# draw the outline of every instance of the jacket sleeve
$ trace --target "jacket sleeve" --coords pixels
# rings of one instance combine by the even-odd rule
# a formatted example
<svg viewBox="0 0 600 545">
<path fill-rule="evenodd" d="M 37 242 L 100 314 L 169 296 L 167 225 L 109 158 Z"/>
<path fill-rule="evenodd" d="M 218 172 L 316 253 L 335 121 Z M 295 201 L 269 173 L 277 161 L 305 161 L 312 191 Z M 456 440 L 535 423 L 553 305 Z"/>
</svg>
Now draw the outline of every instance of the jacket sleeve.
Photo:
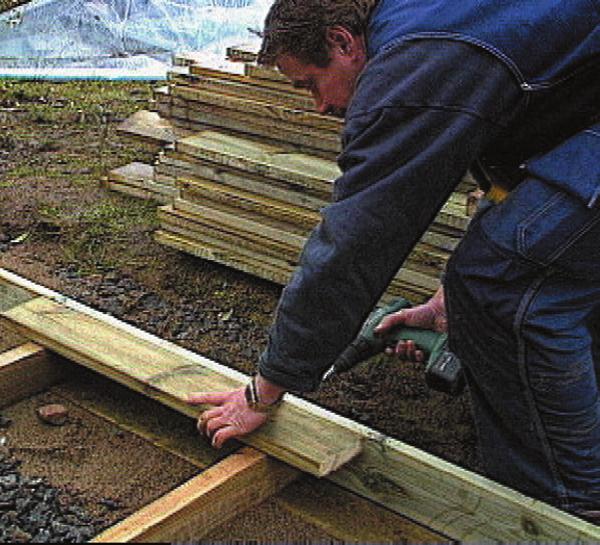
<svg viewBox="0 0 600 545">
<path fill-rule="evenodd" d="M 352 340 L 407 256 L 482 148 L 505 127 L 521 102 L 521 92 L 510 71 L 496 58 L 470 45 L 452 41 L 431 40 L 401 43 L 372 59 L 363 72 L 347 115 L 343 152 L 339 160 L 343 174 L 335 183 L 334 202 L 322 210 L 322 219 L 305 244 L 299 266 L 281 296 L 267 347 L 260 360 L 260 373 L 268 379 L 292 391 L 311 391 L 316 389 L 325 371 Z"/>
</svg>

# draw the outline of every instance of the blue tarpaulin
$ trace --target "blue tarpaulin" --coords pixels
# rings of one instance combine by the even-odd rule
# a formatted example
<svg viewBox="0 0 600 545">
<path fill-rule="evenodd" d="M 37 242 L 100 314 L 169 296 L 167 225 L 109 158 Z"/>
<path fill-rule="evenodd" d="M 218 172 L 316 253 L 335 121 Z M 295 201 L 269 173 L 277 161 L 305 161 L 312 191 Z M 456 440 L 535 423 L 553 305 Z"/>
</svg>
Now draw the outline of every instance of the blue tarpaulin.
<svg viewBox="0 0 600 545">
<path fill-rule="evenodd" d="M 247 28 L 260 28 L 272 0 L 35 0 L 28 4 L 0 14 L 0 74 L 26 75 L 30 74 L 110 74 L 114 77 L 163 77 L 171 64 L 174 52 L 201 51 L 209 56 L 223 57 L 226 47 L 255 40 Z"/>
</svg>

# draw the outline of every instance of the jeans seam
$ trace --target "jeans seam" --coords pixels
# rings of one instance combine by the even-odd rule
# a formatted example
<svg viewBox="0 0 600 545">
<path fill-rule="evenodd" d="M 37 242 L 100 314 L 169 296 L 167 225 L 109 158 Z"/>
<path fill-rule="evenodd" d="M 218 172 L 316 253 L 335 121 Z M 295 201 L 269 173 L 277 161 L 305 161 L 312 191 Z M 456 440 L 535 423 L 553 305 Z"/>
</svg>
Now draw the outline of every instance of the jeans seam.
<svg viewBox="0 0 600 545">
<path fill-rule="evenodd" d="M 561 201 L 566 195 L 562 193 L 555 193 L 544 205 L 525 221 L 520 224 L 517 229 L 517 250 L 522 257 L 531 260 L 526 254 L 527 247 L 526 242 L 526 236 L 530 226 L 548 211 L 555 203 Z"/>
<path fill-rule="evenodd" d="M 562 254 L 572 247 L 575 242 L 582 236 L 594 227 L 600 220 L 600 211 L 589 222 L 584 225 L 576 232 L 571 235 L 564 245 L 557 249 L 549 258 L 549 264 L 551 264 L 558 259 L 559 259 Z"/>
<path fill-rule="evenodd" d="M 532 282 L 522 298 L 517 310 L 513 326 L 513 330 L 517 340 L 517 360 L 521 382 L 525 387 L 523 393 L 529 407 L 529 411 L 535 426 L 538 438 L 542 445 L 542 452 L 546 459 L 559 496 L 563 503 L 562 508 L 568 509 L 568 500 L 567 489 L 558 469 L 553 449 L 549 442 L 547 433 L 538 409 L 534 393 L 529 380 L 526 363 L 527 347 L 522 331 L 523 322 L 531 305 L 540 291 L 543 284 L 553 272 L 547 271 Z"/>
</svg>

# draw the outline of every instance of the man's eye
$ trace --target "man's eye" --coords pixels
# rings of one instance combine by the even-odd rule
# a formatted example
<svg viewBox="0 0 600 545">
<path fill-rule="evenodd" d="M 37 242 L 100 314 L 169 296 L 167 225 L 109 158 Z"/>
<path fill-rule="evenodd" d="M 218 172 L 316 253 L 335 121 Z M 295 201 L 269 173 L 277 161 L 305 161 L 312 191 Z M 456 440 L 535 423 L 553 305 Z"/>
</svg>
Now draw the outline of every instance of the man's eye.
<svg viewBox="0 0 600 545">
<path fill-rule="evenodd" d="M 294 82 L 293 86 L 298 89 L 305 89 L 311 91 L 314 89 L 314 81 L 312 80 L 305 80 L 301 81 L 298 81 Z"/>
</svg>

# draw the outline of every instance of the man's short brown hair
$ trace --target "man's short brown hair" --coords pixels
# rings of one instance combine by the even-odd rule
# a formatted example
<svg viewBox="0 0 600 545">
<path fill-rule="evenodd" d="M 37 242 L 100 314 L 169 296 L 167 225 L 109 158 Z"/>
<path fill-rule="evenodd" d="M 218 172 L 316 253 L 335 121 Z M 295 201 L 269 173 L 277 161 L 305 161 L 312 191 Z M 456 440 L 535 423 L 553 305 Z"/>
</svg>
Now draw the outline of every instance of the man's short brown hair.
<svg viewBox="0 0 600 545">
<path fill-rule="evenodd" d="M 377 0 L 275 0 L 265 20 L 262 44 L 258 59 L 259 64 L 273 65 L 281 54 L 291 54 L 306 64 L 314 64 L 320 67 L 328 66 L 330 60 L 326 37 L 327 29 L 337 25 L 344 27 L 356 36 L 365 33 L 370 13 Z"/>
</svg>

